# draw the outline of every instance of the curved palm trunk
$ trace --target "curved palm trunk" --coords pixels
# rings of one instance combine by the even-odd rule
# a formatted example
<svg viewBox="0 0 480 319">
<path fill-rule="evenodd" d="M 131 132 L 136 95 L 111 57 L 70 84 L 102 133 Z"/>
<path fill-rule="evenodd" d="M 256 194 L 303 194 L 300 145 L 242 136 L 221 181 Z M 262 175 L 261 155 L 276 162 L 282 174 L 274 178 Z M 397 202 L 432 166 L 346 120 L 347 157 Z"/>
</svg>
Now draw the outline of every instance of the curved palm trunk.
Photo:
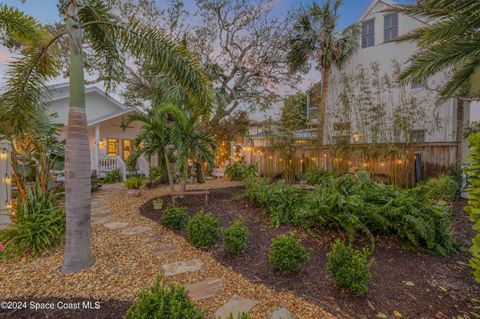
<svg viewBox="0 0 480 319">
<path fill-rule="evenodd" d="M 175 192 L 176 191 L 175 189 L 171 168 L 170 162 L 168 158 L 167 147 L 164 147 L 164 158 L 166 166 L 168 180 L 169 182 L 171 192 Z"/>
<path fill-rule="evenodd" d="M 318 113 L 318 125 L 317 140 L 318 144 L 323 145 L 324 141 L 324 137 L 325 121 L 327 102 L 329 86 L 330 86 L 330 80 L 331 66 L 327 65 L 322 67 L 322 78 L 321 93 L 319 106 Z"/>
<path fill-rule="evenodd" d="M 65 157 L 66 240 L 64 262 L 62 269 L 63 273 L 79 272 L 95 263 L 92 255 L 90 239 L 91 235 L 90 220 L 91 196 L 91 171 L 90 154 L 85 105 L 85 92 L 83 62 L 81 47 L 83 38 L 82 32 L 77 22 L 69 17 L 68 26 L 71 37 L 70 46 L 70 95 Z M 76 16 L 76 8 L 72 2 L 69 7 L 70 16 Z"/>
</svg>

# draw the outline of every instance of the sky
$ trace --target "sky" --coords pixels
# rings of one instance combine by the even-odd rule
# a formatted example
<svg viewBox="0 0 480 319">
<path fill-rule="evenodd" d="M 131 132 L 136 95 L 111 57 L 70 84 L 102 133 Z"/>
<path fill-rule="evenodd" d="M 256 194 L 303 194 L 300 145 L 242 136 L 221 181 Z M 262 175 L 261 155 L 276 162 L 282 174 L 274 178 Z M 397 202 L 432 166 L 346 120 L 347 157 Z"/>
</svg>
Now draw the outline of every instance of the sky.
<svg viewBox="0 0 480 319">
<path fill-rule="evenodd" d="M 30 15 L 36 18 L 43 23 L 52 23 L 60 19 L 57 9 L 58 0 L 27 0 L 23 4 L 21 0 L 0 0 L 0 4 L 7 4 L 16 7 Z M 339 10 L 340 19 L 339 20 L 339 28 L 341 29 L 357 21 L 370 5 L 373 0 L 343 0 L 343 4 Z M 300 5 L 309 5 L 314 0 L 274 0 L 273 10 L 274 14 L 281 16 L 286 14 L 291 9 Z M 313 71 L 304 76 L 304 80 L 298 88 L 305 89 L 320 80 L 318 72 Z M 5 63 L 9 58 L 8 52 L 4 49 L 0 47 L 0 78 L 2 78 L 5 70 Z M 268 116 L 278 117 L 278 106 L 268 114 L 262 114 L 258 113 L 253 116 L 257 119 Z M 192 11 L 195 7 L 195 0 L 184 0 L 187 10 Z M 166 7 L 171 2 L 166 0 L 156 0 L 159 7 Z M 396 0 L 397 3 L 405 3 L 412 0 Z M 316 0 L 321 2 L 323 0 Z"/>
</svg>

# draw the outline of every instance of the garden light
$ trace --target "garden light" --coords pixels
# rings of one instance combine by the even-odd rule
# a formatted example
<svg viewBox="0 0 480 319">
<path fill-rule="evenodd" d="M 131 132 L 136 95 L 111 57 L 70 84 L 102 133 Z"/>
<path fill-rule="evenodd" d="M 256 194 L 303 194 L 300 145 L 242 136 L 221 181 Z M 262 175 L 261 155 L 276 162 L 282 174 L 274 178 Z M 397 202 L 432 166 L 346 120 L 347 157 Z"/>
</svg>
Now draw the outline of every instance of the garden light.
<svg viewBox="0 0 480 319">
<path fill-rule="evenodd" d="M 8 154 L 6 150 L 2 150 L 0 153 L 0 160 L 7 160 L 8 156 Z"/>
</svg>

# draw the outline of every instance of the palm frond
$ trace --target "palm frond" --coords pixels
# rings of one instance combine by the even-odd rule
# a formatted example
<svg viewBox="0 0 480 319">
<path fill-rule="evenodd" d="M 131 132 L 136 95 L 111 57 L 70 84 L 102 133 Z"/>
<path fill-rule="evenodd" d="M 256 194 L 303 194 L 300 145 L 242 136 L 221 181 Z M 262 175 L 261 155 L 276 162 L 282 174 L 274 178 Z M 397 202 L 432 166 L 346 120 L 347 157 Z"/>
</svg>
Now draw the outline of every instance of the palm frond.
<svg viewBox="0 0 480 319">
<path fill-rule="evenodd" d="M 3 44 L 8 47 L 12 47 L 27 43 L 34 43 L 38 38 L 42 26 L 32 17 L 16 9 L 5 4 L 0 5 L 0 30 L 4 31 L 3 38 Z"/>
</svg>

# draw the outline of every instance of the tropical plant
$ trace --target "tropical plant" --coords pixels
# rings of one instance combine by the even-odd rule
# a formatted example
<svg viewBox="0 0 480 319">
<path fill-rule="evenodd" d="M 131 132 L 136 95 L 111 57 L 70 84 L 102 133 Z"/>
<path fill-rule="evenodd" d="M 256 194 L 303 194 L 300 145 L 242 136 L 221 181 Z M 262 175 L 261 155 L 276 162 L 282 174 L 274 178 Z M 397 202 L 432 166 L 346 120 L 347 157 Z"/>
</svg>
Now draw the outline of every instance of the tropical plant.
<svg viewBox="0 0 480 319">
<path fill-rule="evenodd" d="M 108 172 L 103 179 L 102 178 L 103 183 L 110 184 L 117 183 L 122 181 L 122 174 L 119 168 L 117 168 Z"/>
<path fill-rule="evenodd" d="M 307 184 L 312 185 L 319 185 L 323 187 L 327 187 L 333 184 L 334 177 L 334 173 L 328 170 L 324 169 L 314 166 L 312 166 L 307 169 L 304 175 Z"/>
<path fill-rule="evenodd" d="M 127 179 L 124 182 L 125 187 L 130 190 L 135 189 L 133 190 L 140 189 L 144 182 L 144 179 L 141 177 L 131 177 Z"/>
<path fill-rule="evenodd" d="M 480 98 L 480 35 L 478 31 L 480 27 L 480 20 L 471 18 L 480 14 L 480 6 L 477 0 L 419 0 L 412 4 L 394 7 L 397 11 L 424 19 L 429 19 L 430 23 L 418 28 L 403 36 L 398 40 L 415 42 L 418 48 L 416 53 L 413 57 L 411 65 L 402 72 L 400 79 L 407 82 L 420 82 L 425 80 L 441 71 L 447 70 L 452 73 L 439 91 L 440 95 L 444 98 L 457 97 L 457 130 L 456 139 L 459 145 L 457 156 L 457 165 L 461 165 L 462 143 L 463 139 L 464 107 L 465 101 L 472 97 Z"/>
<path fill-rule="evenodd" d="M 6 230 L 0 231 L 0 242 L 8 248 L 7 252 L 10 254 L 23 254 L 28 253 L 34 256 L 47 249 L 56 246 L 62 241 L 65 230 L 65 216 L 64 207 L 58 203 L 59 194 L 52 191 L 44 192 L 39 185 L 34 187 L 27 188 L 27 200 L 20 199 L 17 206 L 17 215 L 14 224 Z"/>
<path fill-rule="evenodd" d="M 468 197 L 469 205 L 464 209 L 469 213 L 470 218 L 473 223 L 473 229 L 477 232 L 472 240 L 472 245 L 470 248 L 470 252 L 472 256 L 469 263 L 474 270 L 474 277 L 480 284 L 480 169 L 479 165 L 480 161 L 480 132 L 469 136 L 470 154 L 470 163 L 465 171 L 468 176 L 470 184 L 468 189 L 469 193 Z"/>
<path fill-rule="evenodd" d="M 291 234 L 279 235 L 272 240 L 269 252 L 269 261 L 275 268 L 284 273 L 298 272 L 302 264 L 309 260 L 310 256 L 308 251 L 300 242 L 292 232 Z"/>
<path fill-rule="evenodd" d="M 454 180 L 451 176 L 447 175 L 442 175 L 435 178 L 430 178 L 415 188 L 425 199 L 433 203 L 439 203 L 444 202 L 449 203 L 456 199 L 456 197 L 459 191 L 459 186 L 458 182 Z"/>
<path fill-rule="evenodd" d="M 204 213 L 203 210 L 196 213 L 190 220 L 187 225 L 187 237 L 190 242 L 196 247 L 211 247 L 218 241 L 220 233 L 219 222 L 217 218 L 210 213 Z"/>
<path fill-rule="evenodd" d="M 64 21 L 58 27 L 60 33 L 52 34 L 50 30 L 42 26 L 31 17 L 7 5 L 0 6 L 0 28 L 3 42 L 13 44 L 21 49 L 21 57 L 10 63 L 6 85 L 1 101 L 1 123 L 11 123 L 12 131 L 21 131 L 25 121 L 36 115 L 38 109 L 45 106 L 46 80 L 59 75 L 59 57 L 61 52 L 58 48 L 58 41 L 63 37 L 69 37 L 69 61 L 70 97 L 69 124 L 67 128 L 66 167 L 65 171 L 66 195 L 67 236 L 63 272 L 77 272 L 94 264 L 90 244 L 90 224 L 83 221 L 89 220 L 90 194 L 90 176 L 91 170 L 85 108 L 85 92 L 83 50 L 85 42 L 89 42 L 89 47 L 95 54 L 99 63 L 99 72 L 107 89 L 123 78 L 121 74 L 128 54 L 151 65 L 173 79 L 204 105 L 210 104 L 211 99 L 208 87 L 206 86 L 207 78 L 196 57 L 183 47 L 177 45 L 156 26 L 148 26 L 133 18 L 126 22 L 119 21 L 103 0 L 69 0 L 58 2 Z"/>
<path fill-rule="evenodd" d="M 177 285 L 168 285 L 163 281 L 161 277 L 157 277 L 152 286 L 140 292 L 137 300 L 129 309 L 125 317 L 127 319 L 153 318 L 172 319 L 204 319 L 205 315 L 202 311 L 198 310 L 188 296 L 188 292 L 183 286 Z"/>
<path fill-rule="evenodd" d="M 337 287 L 347 289 L 356 295 L 362 295 L 368 293 L 368 288 L 367 284 L 371 277 L 370 272 L 370 268 L 374 261 L 370 257 L 370 252 L 366 249 L 359 251 L 350 246 L 346 246 L 341 240 L 337 239 L 332 245 L 331 250 L 327 255 L 327 271 L 334 277 Z"/>
<path fill-rule="evenodd" d="M 319 143 L 322 144 L 325 124 L 326 108 L 330 83 L 330 76 L 331 72 L 334 67 L 341 69 L 348 61 L 353 54 L 357 51 L 359 44 L 359 29 L 357 25 L 350 26 L 338 32 L 337 28 L 338 20 L 338 10 L 341 4 L 341 0 L 326 0 L 322 6 L 315 2 L 310 7 L 299 14 L 298 20 L 294 28 L 294 35 L 289 47 L 289 52 L 288 56 L 292 71 L 303 70 L 312 58 L 316 61 L 318 69 L 321 70 L 322 76 L 320 100 L 318 107 L 318 131 L 317 138 Z"/>
<path fill-rule="evenodd" d="M 233 181 L 242 181 L 246 179 L 250 176 L 257 176 L 258 174 L 258 169 L 256 165 L 250 164 L 246 164 L 238 162 L 233 162 L 226 167 L 225 174 Z"/>
<path fill-rule="evenodd" d="M 245 249 L 247 244 L 248 230 L 244 223 L 244 219 L 237 219 L 228 227 L 223 229 L 223 237 L 224 243 L 230 253 L 234 255 L 238 255 Z"/>
<path fill-rule="evenodd" d="M 162 213 L 160 220 L 163 225 L 167 227 L 172 229 L 179 230 L 183 229 L 188 222 L 188 212 L 186 208 L 169 205 Z"/>
</svg>

